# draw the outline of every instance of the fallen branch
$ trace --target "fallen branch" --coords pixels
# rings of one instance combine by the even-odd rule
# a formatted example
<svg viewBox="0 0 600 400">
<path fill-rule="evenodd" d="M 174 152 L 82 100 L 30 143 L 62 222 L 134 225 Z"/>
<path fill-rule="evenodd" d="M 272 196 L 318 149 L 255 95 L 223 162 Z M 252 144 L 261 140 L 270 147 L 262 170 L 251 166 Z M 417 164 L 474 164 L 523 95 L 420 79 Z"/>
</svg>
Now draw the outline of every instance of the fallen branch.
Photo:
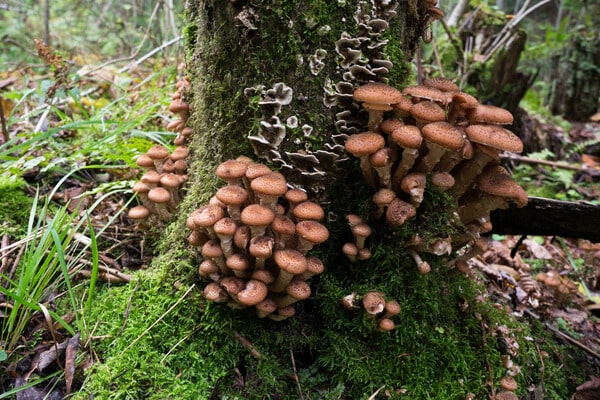
<svg viewBox="0 0 600 400">
<path fill-rule="evenodd" d="M 256 349 L 252 343 L 246 337 L 242 336 L 239 332 L 235 331 L 234 332 L 234 336 L 237 341 L 245 348 L 248 350 L 253 357 L 259 360 L 263 360 L 267 358 L 266 357 Z"/>
<path fill-rule="evenodd" d="M 526 163 L 538 165 L 543 165 L 561 169 L 573 170 L 579 172 L 588 173 L 592 173 L 589 169 L 582 166 L 577 165 L 573 165 L 562 162 L 557 162 L 553 161 L 536 159 L 518 155 L 514 154 L 502 154 L 501 158 L 505 160 L 511 160 Z"/>
</svg>

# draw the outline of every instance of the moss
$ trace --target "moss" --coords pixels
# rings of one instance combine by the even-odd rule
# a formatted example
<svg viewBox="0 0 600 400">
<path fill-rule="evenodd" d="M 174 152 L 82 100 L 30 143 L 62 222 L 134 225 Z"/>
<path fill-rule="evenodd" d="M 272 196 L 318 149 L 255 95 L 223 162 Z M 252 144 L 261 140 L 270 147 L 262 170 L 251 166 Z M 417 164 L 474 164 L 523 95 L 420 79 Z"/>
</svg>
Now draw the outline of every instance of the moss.
<svg viewBox="0 0 600 400">
<path fill-rule="evenodd" d="M 26 234 L 29 215 L 29 211 L 33 202 L 31 198 L 27 196 L 24 190 L 26 186 L 26 182 L 22 179 L 11 175 L 0 175 L 0 199 L 3 199 L 0 203 L 0 236 L 8 235 L 15 239 L 19 239 Z"/>
</svg>

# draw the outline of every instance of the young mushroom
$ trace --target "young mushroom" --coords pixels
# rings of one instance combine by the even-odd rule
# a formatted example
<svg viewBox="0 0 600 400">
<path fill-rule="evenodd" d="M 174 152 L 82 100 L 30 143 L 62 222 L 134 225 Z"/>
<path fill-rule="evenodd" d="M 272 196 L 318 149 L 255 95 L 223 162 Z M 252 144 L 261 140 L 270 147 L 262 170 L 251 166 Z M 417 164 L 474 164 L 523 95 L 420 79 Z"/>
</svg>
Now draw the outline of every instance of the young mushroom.
<svg viewBox="0 0 600 400">
<path fill-rule="evenodd" d="M 382 122 L 384 112 L 387 111 L 392 110 L 392 105 L 401 101 L 402 95 L 399 90 L 386 84 L 378 82 L 371 82 L 358 87 L 354 92 L 353 97 L 354 99 L 362 102 L 363 108 L 369 112 L 368 130 L 373 131 L 377 131 L 380 123 Z"/>
<path fill-rule="evenodd" d="M 373 171 L 369 160 L 369 156 L 385 146 L 385 140 L 383 136 L 374 132 L 370 131 L 349 136 L 345 143 L 345 148 L 348 153 L 360 158 L 360 167 L 367 184 L 375 191 L 379 186 L 378 181 Z"/>
</svg>

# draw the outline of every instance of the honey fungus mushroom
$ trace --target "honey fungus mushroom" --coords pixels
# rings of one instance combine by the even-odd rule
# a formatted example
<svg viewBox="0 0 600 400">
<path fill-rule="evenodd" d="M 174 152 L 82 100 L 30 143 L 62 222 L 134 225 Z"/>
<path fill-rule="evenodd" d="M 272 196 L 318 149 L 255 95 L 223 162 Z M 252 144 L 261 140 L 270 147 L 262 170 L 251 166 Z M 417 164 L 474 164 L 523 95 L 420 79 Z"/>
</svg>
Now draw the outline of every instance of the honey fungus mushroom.
<svg viewBox="0 0 600 400">
<path fill-rule="evenodd" d="M 360 167 L 364 178 L 369 186 L 373 189 L 377 189 L 379 185 L 369 160 L 369 156 L 385 146 L 385 140 L 383 136 L 375 132 L 369 131 L 349 136 L 345 143 L 345 148 L 348 153 L 360 158 Z"/>
<path fill-rule="evenodd" d="M 399 90 L 386 84 L 378 82 L 371 82 L 358 87 L 354 92 L 354 99 L 362 102 L 363 108 L 369 112 L 368 130 L 373 131 L 377 131 L 380 123 L 382 122 L 384 112 L 392 110 L 392 105 L 401 101 L 402 95 Z"/>
</svg>

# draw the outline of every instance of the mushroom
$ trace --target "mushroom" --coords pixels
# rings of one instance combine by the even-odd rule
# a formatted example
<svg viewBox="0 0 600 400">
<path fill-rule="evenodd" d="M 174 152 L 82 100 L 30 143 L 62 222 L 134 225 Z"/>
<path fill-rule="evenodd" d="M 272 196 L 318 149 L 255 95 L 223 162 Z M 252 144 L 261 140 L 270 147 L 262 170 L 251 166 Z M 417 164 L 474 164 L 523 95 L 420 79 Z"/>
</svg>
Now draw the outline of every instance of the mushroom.
<svg viewBox="0 0 600 400">
<path fill-rule="evenodd" d="M 429 273 L 431 268 L 429 263 L 423 260 L 417 252 L 411 249 L 406 250 L 408 253 L 414 260 L 417 265 L 417 267 L 419 274 L 424 275 L 428 273 Z"/>
<path fill-rule="evenodd" d="M 423 198 L 426 186 L 427 180 L 425 173 L 417 172 L 412 172 L 403 177 L 400 183 L 400 189 L 410 196 L 410 202 L 414 207 L 418 207 L 423 200 Z"/>
<path fill-rule="evenodd" d="M 434 77 L 432 78 L 428 78 L 423 81 L 423 86 L 432 88 L 437 89 L 443 92 L 456 92 L 460 90 L 458 86 L 453 82 L 449 79 L 442 77 Z"/>
<path fill-rule="evenodd" d="M 373 131 L 377 131 L 378 127 L 382 120 L 384 112 L 392 109 L 391 105 L 401 101 L 402 94 L 399 90 L 386 84 L 378 82 L 371 82 L 358 87 L 354 92 L 353 97 L 354 99 L 362 102 L 362 106 L 369 112 L 368 130 Z"/>
<path fill-rule="evenodd" d="M 275 241 L 275 247 L 278 248 L 293 247 L 295 238 L 296 227 L 294 221 L 290 217 L 283 215 L 277 215 L 271 224 L 271 230 L 273 233 Z"/>
<path fill-rule="evenodd" d="M 256 311 L 259 318 L 264 318 L 277 310 L 277 305 L 275 301 L 270 297 L 267 297 L 262 301 L 255 306 Z"/>
<path fill-rule="evenodd" d="M 311 289 L 307 282 L 301 279 L 295 278 L 286 286 L 285 291 L 286 294 L 282 296 L 274 299 L 279 309 L 290 305 L 298 301 L 303 300 L 309 297 L 311 293 Z"/>
<path fill-rule="evenodd" d="M 365 244 L 366 238 L 372 235 L 372 230 L 365 222 L 360 224 L 354 225 L 351 229 L 353 235 L 355 239 L 355 244 L 359 250 L 365 248 Z"/>
<path fill-rule="evenodd" d="M 296 205 L 300 203 L 308 200 L 308 196 L 306 192 L 302 189 L 294 188 L 295 189 L 290 189 L 285 193 L 284 197 L 288 202 L 289 206 L 288 213 L 292 213 Z"/>
<path fill-rule="evenodd" d="M 307 264 L 307 268 L 305 272 L 299 275 L 300 279 L 306 280 L 314 276 L 319 275 L 323 273 L 325 269 L 323 262 L 317 257 L 313 256 L 306 256 Z"/>
<path fill-rule="evenodd" d="M 148 199 L 154 203 L 156 211 L 161 221 L 168 221 L 172 216 L 171 212 L 168 210 L 167 205 L 171 199 L 171 195 L 167 189 L 160 187 L 156 187 L 151 189 L 148 193 Z"/>
<path fill-rule="evenodd" d="M 389 205 L 386 211 L 386 222 L 393 226 L 399 226 L 403 224 L 406 220 L 415 216 L 416 214 L 416 208 L 410 204 L 396 198 Z"/>
<path fill-rule="evenodd" d="M 466 117 L 471 124 L 488 124 L 509 125 L 513 123 L 513 115 L 507 110 L 496 106 L 490 105 L 478 104 L 477 106 L 466 110 Z"/>
<path fill-rule="evenodd" d="M 227 276 L 232 274 L 232 272 L 225 263 L 225 259 L 223 256 L 223 252 L 220 246 L 219 241 L 215 239 L 211 239 L 204 243 L 201 249 L 201 252 L 204 258 L 211 260 L 217 264 L 222 275 Z"/>
<path fill-rule="evenodd" d="M 279 196 L 283 196 L 287 191 L 287 183 L 281 174 L 272 172 L 259 176 L 251 181 L 251 188 L 255 195 L 259 200 L 259 204 L 263 206 L 268 207 L 274 210 L 278 200 Z"/>
<path fill-rule="evenodd" d="M 369 160 L 369 156 L 385 146 L 385 139 L 380 134 L 370 131 L 349 136 L 345 143 L 345 148 L 348 153 L 360 158 L 360 165 L 363 176 L 370 187 L 375 190 L 379 187 L 376 177 L 372 170 Z"/>
<path fill-rule="evenodd" d="M 279 273 L 274 283 L 269 286 L 270 290 L 275 293 L 282 292 L 295 275 L 299 275 L 305 272 L 307 268 L 307 261 L 305 256 L 299 251 L 295 249 L 277 249 L 273 255 L 273 259 L 279 268 Z"/>
<path fill-rule="evenodd" d="M 291 317 L 295 315 L 295 310 L 294 306 L 290 305 L 282 308 L 278 308 L 277 311 L 268 315 L 269 318 L 275 321 L 282 321 Z"/>
<path fill-rule="evenodd" d="M 376 330 L 378 332 L 387 332 L 391 331 L 395 328 L 395 324 L 391 319 L 387 318 L 383 318 L 378 321 L 378 322 Z"/>
<path fill-rule="evenodd" d="M 138 205 L 131 208 L 128 213 L 128 218 L 129 218 L 136 223 L 136 229 L 144 230 L 148 228 L 143 224 L 150 214 L 150 210 L 143 205 Z"/>
<path fill-rule="evenodd" d="M 296 224 L 296 235 L 298 239 L 297 250 L 304 254 L 311 250 L 314 245 L 324 243 L 329 237 L 329 232 L 327 228 L 319 222 L 312 220 L 305 220 L 307 221 L 302 221 Z"/>
<path fill-rule="evenodd" d="M 522 187 L 512 178 L 507 170 L 501 166 L 497 165 L 491 165 L 486 167 L 477 179 L 477 186 L 480 193 L 476 199 L 467 202 L 459 206 L 458 213 L 463 224 L 468 224 L 482 217 L 486 217 L 490 211 L 499 208 L 507 208 L 509 199 L 514 201 L 518 207 L 522 207 L 526 205 L 528 201 L 528 196 Z"/>
<path fill-rule="evenodd" d="M 171 210 L 175 210 L 180 202 L 179 189 L 183 182 L 181 176 L 171 173 L 163 173 L 160 178 L 160 185 L 169 191 L 170 195 L 170 199 L 168 205 Z"/>
<path fill-rule="evenodd" d="M 401 311 L 401 307 L 397 300 L 390 300 L 386 301 L 384 309 L 385 309 L 385 313 L 382 318 L 391 318 L 400 314 Z"/>
<path fill-rule="evenodd" d="M 310 201 L 305 201 L 296 205 L 293 210 L 292 214 L 296 219 L 297 221 L 312 220 L 319 221 L 323 219 L 325 215 L 323 210 L 321 206 L 314 202 Z"/>
<path fill-rule="evenodd" d="M 391 186 L 391 170 L 393 162 L 394 161 L 392 157 L 391 150 L 389 147 L 384 147 L 369 156 L 369 161 L 371 165 L 375 170 L 379 176 L 379 180 L 380 186 L 390 188 Z"/>
<path fill-rule="evenodd" d="M 224 217 L 213 224 L 213 230 L 220 240 L 220 245 L 222 250 L 225 257 L 230 257 L 233 252 L 233 237 L 237 228 L 236 222 L 232 218 Z"/>
<path fill-rule="evenodd" d="M 381 188 L 372 196 L 372 200 L 376 207 L 376 208 L 373 212 L 374 219 L 378 220 L 382 218 L 385 212 L 386 207 L 396 198 L 396 193 L 392 189 L 386 188 Z"/>
<path fill-rule="evenodd" d="M 274 243 L 274 239 L 269 236 L 257 236 L 250 239 L 250 244 L 248 250 L 251 255 L 255 258 L 255 269 L 263 269 L 266 260 L 272 256 Z"/>
<path fill-rule="evenodd" d="M 442 156 L 449 151 L 456 151 L 462 148 L 464 141 L 462 132 L 452 125 L 444 121 L 426 124 L 421 131 L 426 143 L 428 149 L 427 153 L 420 161 L 414 169 L 417 172 L 421 172 L 428 173 L 432 171 Z"/>
<path fill-rule="evenodd" d="M 413 99 L 413 103 L 417 103 L 425 101 L 429 101 L 437 103 L 443 105 L 445 105 L 447 101 L 447 96 L 440 90 L 436 88 L 425 86 L 420 85 L 416 86 L 408 86 L 402 90 L 402 95 L 409 96 Z"/>
<path fill-rule="evenodd" d="M 229 301 L 230 298 L 226 291 L 215 282 L 209 282 L 205 287 L 203 291 L 203 295 L 207 300 L 219 303 L 223 303 Z"/>
<path fill-rule="evenodd" d="M 162 173 L 162 166 L 169 156 L 169 150 L 165 147 L 161 145 L 153 145 L 145 154 L 153 160 L 155 169 L 158 173 Z"/>
<path fill-rule="evenodd" d="M 241 215 L 241 208 L 248 198 L 248 193 L 243 187 L 236 185 L 230 185 L 219 188 L 215 194 L 215 197 L 227 207 L 227 211 L 230 217 L 235 221 L 240 221 Z"/>
<path fill-rule="evenodd" d="M 270 224 L 271 224 L 275 217 L 274 211 L 270 208 L 256 204 L 250 204 L 242 210 L 241 217 L 242 222 L 250 227 L 251 237 L 261 236 L 265 234 L 266 228 Z"/>
<path fill-rule="evenodd" d="M 433 173 L 430 177 L 430 182 L 434 190 L 438 192 L 444 192 L 451 188 L 454 185 L 455 181 L 454 177 L 448 172 L 443 171 L 439 171 Z"/>
<path fill-rule="evenodd" d="M 237 294 L 237 298 L 240 303 L 246 306 L 253 306 L 257 305 L 265 300 L 267 296 L 268 292 L 267 286 L 262 282 L 258 280 L 251 279 L 246 282 L 244 289 Z"/>
<path fill-rule="evenodd" d="M 518 389 L 518 385 L 516 381 L 513 377 L 509 377 L 505 376 L 506 377 L 501 378 L 499 383 L 501 388 L 505 390 L 513 392 L 517 390 Z"/>
<path fill-rule="evenodd" d="M 372 319 L 376 317 L 379 313 L 383 312 L 386 303 L 385 298 L 383 293 L 376 291 L 370 291 L 365 294 L 362 301 L 364 309 L 365 309 L 367 318 Z"/>
<path fill-rule="evenodd" d="M 190 214 L 190 218 L 195 229 L 199 229 L 203 228 L 207 231 L 209 236 L 213 239 L 217 237 L 214 231 L 213 226 L 216 222 L 225 216 L 225 212 L 220 206 L 214 205 L 209 204 L 201 207 Z"/>
<path fill-rule="evenodd" d="M 419 150 L 423 138 L 420 129 L 413 125 L 405 125 L 394 130 L 390 136 L 390 142 L 395 144 L 400 148 L 402 148 L 402 152 L 400 160 L 394 171 L 392 179 L 392 186 L 394 190 L 398 190 L 400 181 L 411 169 L 415 161 L 419 154 Z"/>
<path fill-rule="evenodd" d="M 410 110 L 410 115 L 415 119 L 415 123 L 418 128 L 421 128 L 427 124 L 435 122 L 445 121 L 446 115 L 444 109 L 436 103 L 432 101 L 422 101 L 413 105 Z"/>
<path fill-rule="evenodd" d="M 356 263 L 359 250 L 355 243 L 351 242 L 350 242 L 343 244 L 342 251 L 346 256 L 352 264 Z"/>
<path fill-rule="evenodd" d="M 247 278 L 249 274 L 251 268 L 250 263 L 248 259 L 244 254 L 239 253 L 235 253 L 227 257 L 225 263 L 227 267 L 231 270 L 236 277 L 243 279 Z"/>
<path fill-rule="evenodd" d="M 516 153 L 520 153 L 523 149 L 523 143 L 515 134 L 508 130 L 496 125 L 469 125 L 465 131 L 470 141 L 477 144 L 472 158 L 463 162 L 457 166 L 453 174 L 456 180 L 455 184 L 449 193 L 456 198 L 459 198 L 473 183 L 475 179 L 481 172 L 486 165 L 490 163 L 497 163 L 499 159 L 499 151 L 507 151 Z"/>
<path fill-rule="evenodd" d="M 239 185 L 243 177 L 245 176 L 248 165 L 248 163 L 243 161 L 235 160 L 227 160 L 222 163 L 216 168 L 216 175 L 221 179 L 225 181 L 230 185 Z"/>
</svg>

